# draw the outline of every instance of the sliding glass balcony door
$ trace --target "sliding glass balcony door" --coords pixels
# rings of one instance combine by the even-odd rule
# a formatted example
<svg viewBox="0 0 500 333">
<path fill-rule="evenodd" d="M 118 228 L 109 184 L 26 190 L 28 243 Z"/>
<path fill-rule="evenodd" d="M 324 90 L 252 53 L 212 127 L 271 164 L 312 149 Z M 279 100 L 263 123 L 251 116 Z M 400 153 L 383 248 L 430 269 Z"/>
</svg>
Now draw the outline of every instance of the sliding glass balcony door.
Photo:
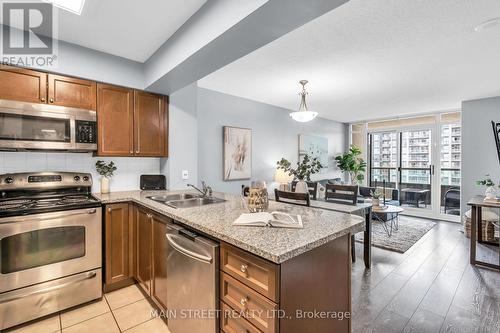
<svg viewBox="0 0 500 333">
<path fill-rule="evenodd" d="M 373 133 L 370 137 L 370 143 L 371 147 L 370 156 L 371 159 L 370 164 L 370 186 L 374 187 L 380 185 L 381 187 L 384 181 L 385 181 L 387 187 L 396 188 L 398 179 L 397 171 L 398 165 L 398 148 L 397 131 L 389 131 L 387 132 Z"/>
<path fill-rule="evenodd" d="M 372 187 L 382 187 L 385 180 L 386 190 L 386 199 L 391 200 L 390 204 L 398 204 L 404 208 L 406 213 L 413 215 L 457 221 L 460 214 L 461 152 L 461 138 L 460 117 L 459 113 L 431 116 L 427 124 L 414 124 L 388 129 L 369 130 L 368 134 L 369 170 L 368 185 Z"/>
<path fill-rule="evenodd" d="M 432 162 L 432 130 L 428 129 L 420 129 L 416 130 L 407 130 L 399 132 L 400 142 L 400 150 L 399 183 L 398 188 L 400 192 L 400 203 L 403 207 L 432 209 L 432 188 L 434 169 Z"/>
<path fill-rule="evenodd" d="M 440 189 L 441 213 L 460 216 L 460 196 L 461 174 L 461 123 L 441 124 L 440 151 Z"/>
</svg>

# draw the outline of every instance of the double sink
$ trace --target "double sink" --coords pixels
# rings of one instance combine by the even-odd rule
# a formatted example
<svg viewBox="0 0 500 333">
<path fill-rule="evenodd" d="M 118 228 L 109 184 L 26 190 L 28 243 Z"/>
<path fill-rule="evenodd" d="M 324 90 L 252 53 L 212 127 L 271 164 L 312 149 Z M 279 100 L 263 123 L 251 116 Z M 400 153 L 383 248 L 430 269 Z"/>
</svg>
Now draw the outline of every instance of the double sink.
<svg viewBox="0 0 500 333">
<path fill-rule="evenodd" d="M 196 194 L 184 193 L 179 194 L 159 195 L 148 196 L 147 198 L 174 208 L 186 208 L 195 207 L 218 203 L 225 202 L 226 200 L 214 197 L 209 197 Z"/>
</svg>

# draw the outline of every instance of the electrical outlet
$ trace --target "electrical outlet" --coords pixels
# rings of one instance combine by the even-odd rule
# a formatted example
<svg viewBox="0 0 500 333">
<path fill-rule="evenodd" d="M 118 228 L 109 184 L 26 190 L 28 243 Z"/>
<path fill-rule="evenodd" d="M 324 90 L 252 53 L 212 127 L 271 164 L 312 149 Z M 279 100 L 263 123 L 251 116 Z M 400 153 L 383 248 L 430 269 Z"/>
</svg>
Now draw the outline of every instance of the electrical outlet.
<svg viewBox="0 0 500 333">
<path fill-rule="evenodd" d="M 188 180 L 189 178 L 189 174 L 188 170 L 182 170 L 182 179 L 184 180 Z"/>
</svg>

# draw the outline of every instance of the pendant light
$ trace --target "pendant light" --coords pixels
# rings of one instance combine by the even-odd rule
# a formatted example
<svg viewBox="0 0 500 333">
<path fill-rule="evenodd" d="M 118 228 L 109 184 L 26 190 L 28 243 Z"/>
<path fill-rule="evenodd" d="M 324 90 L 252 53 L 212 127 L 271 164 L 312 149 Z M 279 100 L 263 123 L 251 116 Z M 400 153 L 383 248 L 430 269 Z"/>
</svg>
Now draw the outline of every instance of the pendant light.
<svg viewBox="0 0 500 333">
<path fill-rule="evenodd" d="M 298 82 L 302 85 L 302 91 L 300 92 L 301 100 L 300 106 L 298 111 L 290 113 L 290 117 L 296 121 L 301 122 L 308 122 L 312 120 L 317 117 L 318 113 L 319 112 L 309 111 L 306 102 L 306 95 L 308 94 L 306 90 L 305 89 L 305 85 L 309 82 L 306 80 L 302 80 Z"/>
</svg>

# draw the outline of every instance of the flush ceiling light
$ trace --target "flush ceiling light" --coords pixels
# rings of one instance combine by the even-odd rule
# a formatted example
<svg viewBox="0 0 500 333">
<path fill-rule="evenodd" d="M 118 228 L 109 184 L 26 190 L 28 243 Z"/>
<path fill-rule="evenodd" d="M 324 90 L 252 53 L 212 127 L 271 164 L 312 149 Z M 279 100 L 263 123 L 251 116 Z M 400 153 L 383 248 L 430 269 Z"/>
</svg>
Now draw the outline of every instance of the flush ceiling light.
<svg viewBox="0 0 500 333">
<path fill-rule="evenodd" d="M 306 102 L 306 95 L 308 94 L 306 90 L 305 89 L 305 85 L 309 82 L 306 80 L 302 80 L 298 82 L 302 85 L 302 91 L 300 92 L 301 100 L 300 106 L 298 111 L 290 113 L 290 117 L 296 121 L 301 122 L 308 122 L 312 120 L 317 117 L 318 113 L 319 112 L 309 111 Z"/>
<path fill-rule="evenodd" d="M 477 32 L 478 32 L 492 28 L 497 26 L 500 25 L 500 17 L 496 17 L 483 22 L 478 25 L 473 29 Z"/>
<path fill-rule="evenodd" d="M 73 13 L 79 15 L 81 15 L 85 2 L 85 0 L 42 0 L 45 2 L 51 3 L 55 6 L 62 9 Z"/>
</svg>

